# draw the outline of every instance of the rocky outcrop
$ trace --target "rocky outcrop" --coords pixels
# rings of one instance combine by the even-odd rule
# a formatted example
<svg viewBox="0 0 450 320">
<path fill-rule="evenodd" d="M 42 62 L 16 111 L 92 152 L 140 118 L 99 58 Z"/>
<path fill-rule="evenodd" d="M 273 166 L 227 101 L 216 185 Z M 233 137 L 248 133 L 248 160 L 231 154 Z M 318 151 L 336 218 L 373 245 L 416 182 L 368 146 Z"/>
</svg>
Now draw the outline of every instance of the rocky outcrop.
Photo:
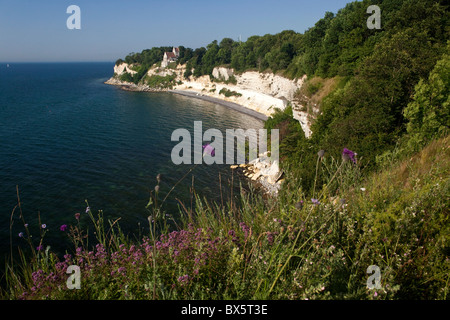
<svg viewBox="0 0 450 320">
<path fill-rule="evenodd" d="M 185 80 L 183 75 L 186 70 L 185 65 L 176 65 L 178 66 L 174 69 L 168 68 L 162 68 L 158 67 L 150 68 L 147 72 L 147 76 L 150 77 L 156 75 L 164 77 L 170 75 L 175 75 L 176 77 L 176 81 L 181 81 Z"/>
<path fill-rule="evenodd" d="M 273 160 L 269 157 L 267 152 L 259 155 L 259 157 L 249 162 L 248 164 L 234 165 L 230 166 L 233 170 L 238 168 L 242 170 L 244 175 L 253 181 L 256 185 L 261 187 L 265 192 L 273 196 L 277 195 L 281 187 L 282 182 L 284 181 L 283 177 L 283 173 L 280 169 L 278 160 Z"/>
<path fill-rule="evenodd" d="M 119 65 L 115 65 L 114 68 L 114 74 L 119 76 L 126 72 L 131 73 L 129 74 L 134 74 L 137 72 L 133 70 L 132 71 L 132 66 L 126 63 L 122 63 Z"/>
<path fill-rule="evenodd" d="M 230 77 L 234 75 L 233 69 L 231 69 L 223 67 L 215 67 L 212 72 L 212 76 L 216 79 L 224 81 L 229 81 Z"/>
</svg>

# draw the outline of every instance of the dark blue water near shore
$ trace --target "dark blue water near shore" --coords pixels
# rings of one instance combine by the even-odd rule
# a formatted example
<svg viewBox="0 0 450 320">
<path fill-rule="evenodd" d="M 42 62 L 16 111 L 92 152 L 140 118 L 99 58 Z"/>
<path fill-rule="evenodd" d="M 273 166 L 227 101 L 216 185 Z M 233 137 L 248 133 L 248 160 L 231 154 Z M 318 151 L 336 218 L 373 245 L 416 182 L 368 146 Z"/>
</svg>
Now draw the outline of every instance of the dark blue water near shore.
<svg viewBox="0 0 450 320">
<path fill-rule="evenodd" d="M 39 236 L 37 227 L 39 214 L 42 223 L 47 225 L 49 242 L 60 239 L 59 225 L 74 224 L 74 213 L 84 214 L 87 200 L 94 211 L 102 208 L 106 219 L 120 218 L 121 226 L 130 231 L 137 228 L 137 223 L 145 224 L 148 214 L 145 210 L 150 191 L 156 184 L 155 175 L 162 173 L 161 194 L 165 194 L 191 167 L 186 165 L 175 166 L 171 160 L 170 154 L 175 142 L 171 142 L 171 132 L 178 128 L 186 128 L 193 134 L 193 121 L 203 121 L 203 129 L 216 128 L 224 132 L 228 128 L 262 128 L 262 122 L 246 115 L 216 104 L 169 93 L 146 93 L 125 91 L 103 83 L 112 75 L 113 63 L 44 63 L 40 64 L 14 64 L 7 68 L 5 63 L 0 66 L 0 248 L 2 256 L 9 251 L 10 217 L 16 202 L 16 184 L 19 188 L 24 215 L 30 226 L 35 225 L 35 237 Z M 195 188 L 198 193 L 214 200 L 220 200 L 219 183 L 219 172 L 225 189 L 232 174 L 227 165 L 199 165 L 193 171 Z M 171 213 L 176 212 L 175 198 L 189 202 L 189 188 L 192 182 L 191 174 L 172 192 L 167 210 Z M 16 235 L 24 229 L 16 210 L 13 220 L 12 236 L 14 245 L 24 241 Z"/>
</svg>

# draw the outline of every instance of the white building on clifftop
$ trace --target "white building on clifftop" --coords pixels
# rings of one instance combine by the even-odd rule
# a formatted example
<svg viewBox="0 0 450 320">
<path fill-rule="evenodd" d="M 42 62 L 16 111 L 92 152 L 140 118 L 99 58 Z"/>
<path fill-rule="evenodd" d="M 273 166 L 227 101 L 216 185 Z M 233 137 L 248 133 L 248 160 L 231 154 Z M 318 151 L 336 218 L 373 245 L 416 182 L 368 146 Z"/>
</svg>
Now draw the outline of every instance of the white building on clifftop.
<svg viewBox="0 0 450 320">
<path fill-rule="evenodd" d="M 163 57 L 163 61 L 161 63 L 161 67 L 165 68 L 166 67 L 170 64 L 169 63 L 177 61 L 177 60 L 179 56 L 179 48 L 174 46 L 172 52 L 165 52 Z"/>
</svg>

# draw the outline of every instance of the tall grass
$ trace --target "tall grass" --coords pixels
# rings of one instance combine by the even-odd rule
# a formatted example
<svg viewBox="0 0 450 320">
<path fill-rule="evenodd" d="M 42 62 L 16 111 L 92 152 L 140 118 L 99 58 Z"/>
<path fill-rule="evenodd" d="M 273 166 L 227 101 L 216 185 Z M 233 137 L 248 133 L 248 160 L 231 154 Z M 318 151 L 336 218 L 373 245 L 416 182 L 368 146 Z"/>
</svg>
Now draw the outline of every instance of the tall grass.
<svg viewBox="0 0 450 320">
<path fill-rule="evenodd" d="M 148 206 L 150 219 L 147 233 L 135 241 L 124 236 L 117 221 L 106 221 L 102 211 L 95 216 L 87 204 L 85 219 L 89 219 L 96 239 L 88 240 L 93 234 L 79 229 L 79 223 L 69 227 L 68 234 L 74 244 L 73 252 L 60 257 L 48 250 L 34 251 L 33 255 L 21 252 L 19 261 L 8 264 L 5 275 L 6 285 L 2 290 L 2 298 L 9 299 L 403 299 L 447 299 L 449 289 L 449 266 L 450 230 L 448 213 L 450 188 L 448 136 L 431 144 L 417 155 L 396 163 L 369 177 L 361 178 L 359 165 L 326 157 L 317 163 L 326 183 L 317 188 L 316 195 L 305 195 L 301 189 L 299 178 L 287 172 L 284 185 L 277 199 L 263 197 L 259 191 L 252 188 L 241 188 L 239 200 L 213 203 L 192 192 L 193 206 L 180 202 L 181 218 L 175 223 L 168 223 L 166 214 L 162 210 L 158 192 L 152 193 Z M 67 267 L 75 264 L 81 269 L 81 288 L 71 290 L 66 287 Z M 372 264 L 381 269 L 381 289 L 369 289 L 367 269 Z"/>
</svg>

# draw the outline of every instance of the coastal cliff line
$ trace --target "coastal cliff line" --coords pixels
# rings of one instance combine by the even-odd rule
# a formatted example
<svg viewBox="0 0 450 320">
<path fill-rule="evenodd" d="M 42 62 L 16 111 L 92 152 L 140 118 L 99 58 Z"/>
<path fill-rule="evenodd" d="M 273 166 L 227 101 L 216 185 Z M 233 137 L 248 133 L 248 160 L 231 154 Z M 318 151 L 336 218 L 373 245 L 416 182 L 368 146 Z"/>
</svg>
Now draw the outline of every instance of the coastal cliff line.
<svg viewBox="0 0 450 320">
<path fill-rule="evenodd" d="M 192 76 L 185 78 L 186 66 L 179 64 L 170 68 L 155 65 L 148 70 L 142 80 L 137 83 L 124 81 L 123 77 L 126 73 L 133 75 L 137 73 L 133 66 L 124 62 L 114 66 L 114 76 L 105 82 L 106 84 L 120 86 L 123 90 L 147 92 L 169 92 L 202 99 L 230 107 L 264 121 L 274 113 L 276 109 L 283 110 L 291 104 L 293 112 L 293 117 L 298 120 L 307 138 L 311 135 L 310 125 L 312 120 L 310 114 L 306 112 L 298 100 L 296 95 L 306 80 L 306 76 L 293 80 L 271 73 L 262 73 L 254 71 L 248 71 L 238 74 L 233 69 L 225 67 L 215 67 L 211 76 L 205 75 L 196 78 Z M 266 154 L 260 154 L 258 158 L 248 164 L 237 166 L 232 166 L 232 169 L 239 169 L 246 176 L 258 185 L 262 187 L 265 192 L 272 195 L 277 195 L 283 181 L 282 172 L 277 161 L 272 162 Z"/>
<path fill-rule="evenodd" d="M 162 91 L 179 93 L 199 97 L 208 97 L 235 104 L 268 117 L 272 115 L 276 109 L 284 110 L 288 105 L 292 106 L 294 119 L 298 120 L 307 138 L 311 135 L 311 125 L 312 119 L 310 113 L 306 112 L 301 104 L 296 98 L 296 94 L 306 80 L 306 76 L 293 80 L 271 73 L 262 73 L 254 71 L 248 71 L 241 73 L 236 73 L 233 69 L 225 67 L 215 67 L 211 76 L 206 75 L 195 78 L 194 76 L 184 77 L 186 70 L 186 65 L 177 65 L 171 68 L 162 68 L 155 65 L 148 70 L 144 79 L 137 84 L 121 80 L 124 73 L 135 74 L 134 66 L 124 62 L 114 66 L 114 76 L 104 83 L 119 86 L 125 90 L 134 91 L 155 92 Z M 154 83 L 148 79 L 158 79 Z"/>
</svg>

